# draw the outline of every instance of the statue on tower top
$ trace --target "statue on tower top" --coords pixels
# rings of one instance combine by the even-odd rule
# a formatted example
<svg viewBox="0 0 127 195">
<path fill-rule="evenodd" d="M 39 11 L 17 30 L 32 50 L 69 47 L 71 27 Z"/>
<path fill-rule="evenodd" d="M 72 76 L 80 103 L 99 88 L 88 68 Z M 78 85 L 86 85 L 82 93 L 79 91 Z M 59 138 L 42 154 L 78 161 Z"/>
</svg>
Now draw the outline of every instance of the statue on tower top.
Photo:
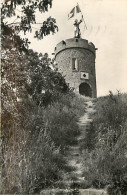
<svg viewBox="0 0 127 195">
<path fill-rule="evenodd" d="M 84 21 L 85 27 L 87 30 L 87 26 L 86 26 L 84 18 L 80 8 L 78 4 L 77 2 L 77 4 L 71 11 L 68 15 L 68 19 L 70 19 L 77 16 L 77 14 L 81 14 L 82 19 L 79 21 L 76 19 L 74 23 L 75 28 L 74 37 L 77 38 L 81 38 L 81 34 L 80 29 L 79 27 L 80 23 Z"/>
<path fill-rule="evenodd" d="M 82 21 L 82 19 L 78 22 L 77 18 L 74 23 L 75 28 L 74 37 L 77 38 L 81 38 L 81 34 L 79 26 Z"/>
</svg>

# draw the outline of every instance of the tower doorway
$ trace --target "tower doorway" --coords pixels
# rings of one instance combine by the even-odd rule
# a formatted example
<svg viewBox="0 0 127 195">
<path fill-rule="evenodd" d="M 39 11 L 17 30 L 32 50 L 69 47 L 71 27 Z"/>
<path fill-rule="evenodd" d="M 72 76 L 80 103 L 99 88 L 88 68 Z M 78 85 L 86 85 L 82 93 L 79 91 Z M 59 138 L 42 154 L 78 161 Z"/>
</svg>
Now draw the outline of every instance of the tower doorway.
<svg viewBox="0 0 127 195">
<path fill-rule="evenodd" d="M 90 84 L 85 83 L 81 83 L 79 86 L 79 92 L 80 94 L 85 96 L 92 97 L 92 90 L 90 86 L 88 85 Z"/>
</svg>

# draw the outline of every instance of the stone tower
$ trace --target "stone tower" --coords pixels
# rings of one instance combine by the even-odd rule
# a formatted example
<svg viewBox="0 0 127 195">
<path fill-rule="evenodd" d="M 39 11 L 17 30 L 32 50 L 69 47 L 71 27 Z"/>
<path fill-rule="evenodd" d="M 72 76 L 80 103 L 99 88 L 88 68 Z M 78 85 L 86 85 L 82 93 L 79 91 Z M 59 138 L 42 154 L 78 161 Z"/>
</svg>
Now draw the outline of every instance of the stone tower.
<svg viewBox="0 0 127 195">
<path fill-rule="evenodd" d="M 70 87 L 76 92 L 74 93 L 79 93 L 79 94 L 95 98 L 97 97 L 96 84 L 96 80 L 95 63 L 96 53 L 96 49 L 93 43 L 88 43 L 88 41 L 84 39 L 78 38 L 72 38 L 59 42 L 55 48 L 55 57 L 59 73 L 60 72 L 64 77 L 65 75 L 65 79 L 69 86 Z"/>
</svg>

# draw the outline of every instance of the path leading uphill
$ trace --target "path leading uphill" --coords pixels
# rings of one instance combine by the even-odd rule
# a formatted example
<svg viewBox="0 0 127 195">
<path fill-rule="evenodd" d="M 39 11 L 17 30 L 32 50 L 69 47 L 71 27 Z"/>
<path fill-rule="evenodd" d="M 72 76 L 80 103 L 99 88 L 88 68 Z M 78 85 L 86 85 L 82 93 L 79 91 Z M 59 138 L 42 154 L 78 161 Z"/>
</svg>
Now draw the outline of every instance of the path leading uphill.
<svg viewBox="0 0 127 195">
<path fill-rule="evenodd" d="M 94 107 L 94 105 L 92 101 L 91 100 L 87 100 L 89 101 L 85 102 L 86 106 L 85 104 L 86 109 L 84 114 L 83 116 L 79 118 L 78 124 L 80 129 L 80 134 L 77 138 L 77 144 L 73 146 L 70 146 L 68 150 L 66 158 L 68 163 L 67 163 L 69 167 L 71 167 L 73 171 L 70 172 L 68 177 L 67 180 L 68 183 L 72 183 L 73 187 L 77 187 L 77 188 L 82 186 L 84 182 L 84 177 L 82 176 L 83 170 L 83 165 L 82 163 L 83 161 L 80 147 L 80 143 L 84 140 L 85 133 L 85 129 L 88 128 L 89 128 L 89 126 L 92 121 L 91 115 L 95 112 Z"/>
<path fill-rule="evenodd" d="M 88 129 L 93 119 L 92 120 L 92 115 L 93 115 L 95 111 L 95 107 L 94 102 L 90 99 L 85 99 L 84 104 L 85 102 L 85 108 L 86 108 L 85 112 L 83 116 L 79 118 L 78 124 L 80 129 L 80 134 L 77 138 L 77 143 L 74 145 L 69 147 L 65 157 L 67 162 L 67 165 L 71 171 L 68 172 L 65 176 L 61 186 L 64 186 L 65 189 L 55 189 L 42 191 L 42 195 L 66 195 L 72 195 L 76 194 L 85 195 L 102 195 L 107 194 L 103 191 L 105 190 L 88 189 L 84 189 L 85 187 L 85 179 L 82 174 L 83 172 L 83 160 L 81 151 L 80 147 L 80 143 L 84 140 L 85 134 L 85 130 Z M 60 185 L 59 188 L 61 188 Z"/>
</svg>

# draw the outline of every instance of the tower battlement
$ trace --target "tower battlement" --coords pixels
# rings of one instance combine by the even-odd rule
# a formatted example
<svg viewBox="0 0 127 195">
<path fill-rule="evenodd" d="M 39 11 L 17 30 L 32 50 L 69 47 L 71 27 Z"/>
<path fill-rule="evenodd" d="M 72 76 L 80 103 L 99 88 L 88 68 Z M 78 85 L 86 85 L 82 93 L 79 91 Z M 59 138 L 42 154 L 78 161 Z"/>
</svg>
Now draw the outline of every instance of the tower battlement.
<svg viewBox="0 0 127 195">
<path fill-rule="evenodd" d="M 93 43 L 89 42 L 87 42 L 89 41 L 84 39 L 78 38 L 70 38 L 72 39 L 68 39 L 64 41 L 64 40 L 57 44 L 57 46 L 55 48 L 55 55 L 56 55 L 62 51 L 67 49 L 76 48 L 81 48 L 91 51 L 94 55 L 96 50 L 96 49 Z"/>
<path fill-rule="evenodd" d="M 76 92 L 74 93 L 79 93 L 83 95 L 91 97 L 96 98 L 97 95 L 96 90 L 96 78 L 95 63 L 96 53 L 96 49 L 93 43 L 89 42 L 87 40 L 79 38 L 72 38 L 59 42 L 55 48 L 55 57 L 57 65 L 58 70 L 65 78 L 65 79 L 69 86 L 71 88 Z"/>
</svg>

